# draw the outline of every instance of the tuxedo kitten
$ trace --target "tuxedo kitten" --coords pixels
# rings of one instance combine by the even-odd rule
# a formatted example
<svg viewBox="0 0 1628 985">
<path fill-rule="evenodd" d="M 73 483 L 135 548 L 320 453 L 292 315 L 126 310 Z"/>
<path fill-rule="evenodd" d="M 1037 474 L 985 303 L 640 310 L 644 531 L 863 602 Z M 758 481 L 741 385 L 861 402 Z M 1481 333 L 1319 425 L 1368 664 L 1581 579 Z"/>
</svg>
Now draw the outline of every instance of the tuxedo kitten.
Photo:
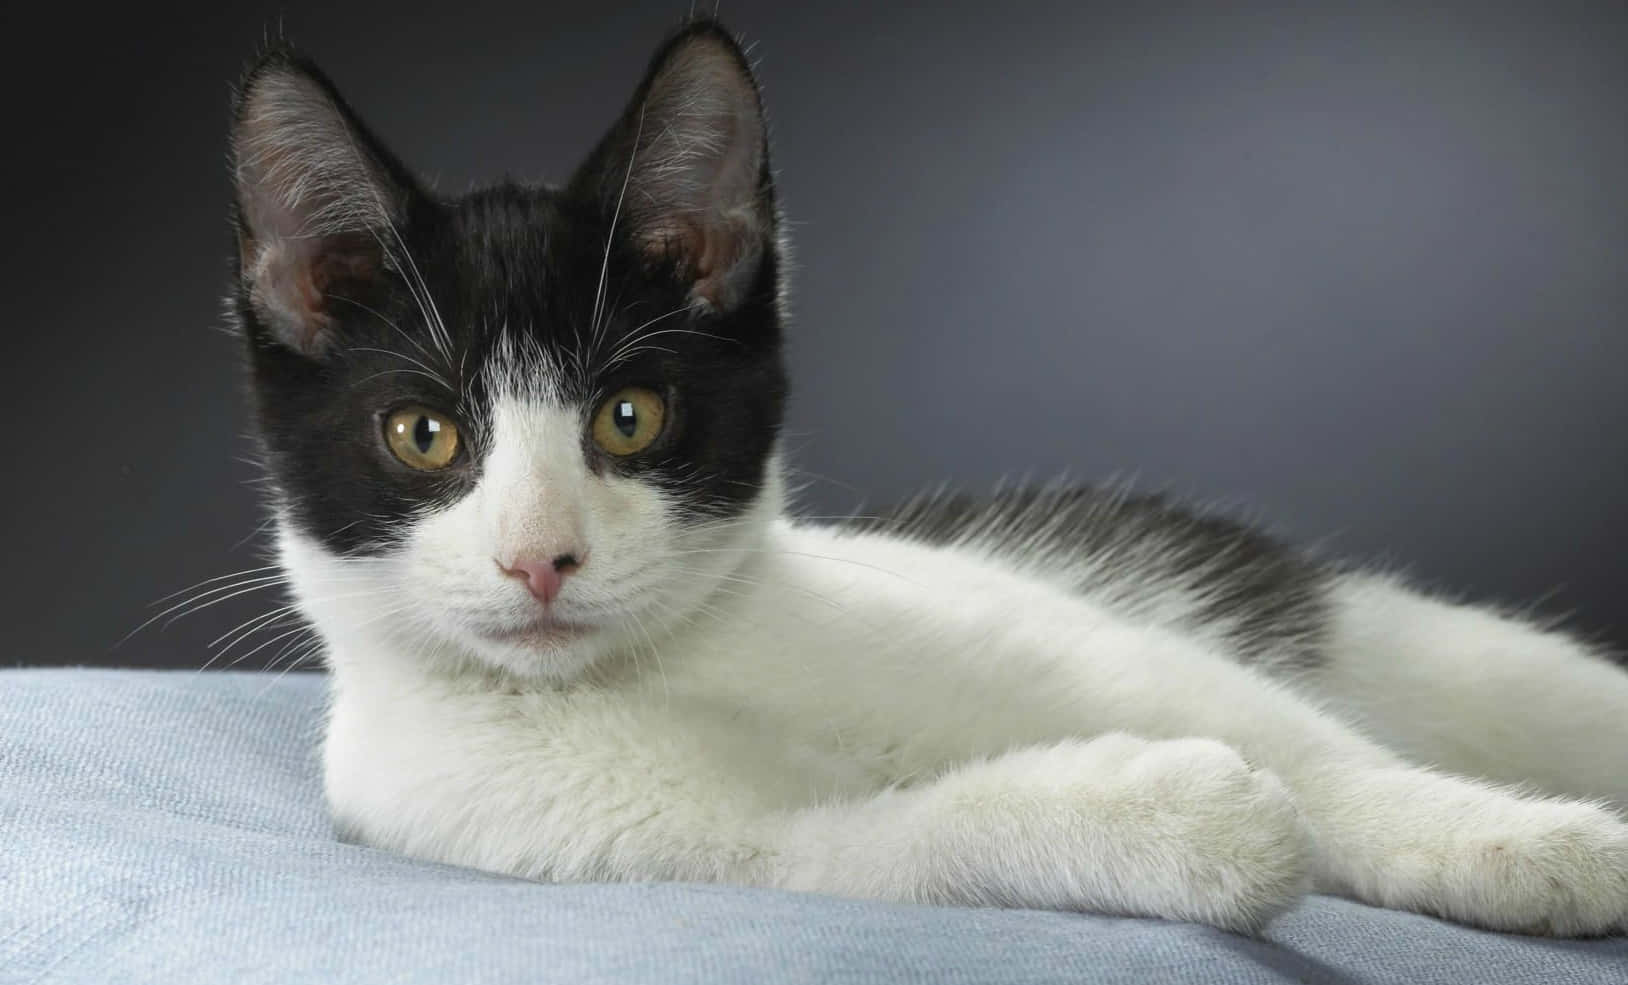
<svg viewBox="0 0 1628 985">
<path fill-rule="evenodd" d="M 284 46 L 266 52 L 241 83 L 231 141 L 238 257 L 231 305 L 247 344 L 257 428 L 274 483 L 278 554 L 299 610 L 321 635 L 333 693 L 324 749 L 327 799 L 345 837 L 414 856 L 542 880 L 696 880 L 894 900 L 1150 915 L 1250 931 L 1313 890 L 1500 930 L 1559 935 L 1614 934 L 1628 921 L 1628 674 L 1570 638 L 1488 611 L 1427 598 L 1388 578 L 1324 565 L 1243 527 L 1154 500 L 1068 487 L 1018 491 L 983 500 L 927 496 L 884 518 L 821 526 L 786 514 L 782 459 L 784 252 L 759 93 L 741 48 L 713 22 L 689 24 L 661 46 L 626 110 L 563 188 L 498 184 L 454 198 L 432 193 L 372 135 L 318 69 Z"/>
</svg>

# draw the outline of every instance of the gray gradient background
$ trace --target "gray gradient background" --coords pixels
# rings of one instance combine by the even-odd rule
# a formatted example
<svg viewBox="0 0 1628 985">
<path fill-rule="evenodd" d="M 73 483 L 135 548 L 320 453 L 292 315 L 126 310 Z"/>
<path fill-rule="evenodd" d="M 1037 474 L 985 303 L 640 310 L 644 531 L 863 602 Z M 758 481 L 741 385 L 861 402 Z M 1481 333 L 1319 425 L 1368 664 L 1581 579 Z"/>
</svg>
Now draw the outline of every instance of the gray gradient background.
<svg viewBox="0 0 1628 985">
<path fill-rule="evenodd" d="M 1402 562 L 1423 579 L 1479 597 L 1575 611 L 1580 629 L 1628 644 L 1628 386 L 1628 29 L 1622 4 L 1424 13 L 1402 4 L 1348 12 L 1084 5 L 753 5 L 731 0 L 722 13 L 753 43 L 769 102 L 782 199 L 796 234 L 793 446 L 812 512 L 847 512 L 943 479 L 982 489 L 1004 474 L 1118 476 L 1240 509 L 1290 536 L 1354 557 Z M 159 595 L 259 562 L 234 341 L 215 330 L 226 257 L 224 138 L 228 84 L 269 26 L 307 47 L 402 156 L 448 191 L 500 174 L 562 180 L 624 101 L 656 40 L 684 15 L 684 3 L 606 4 L 448 4 L 437 14 L 299 3 L 133 13 L 12 26 L 9 40 L 45 65 L 8 65 L 6 293 L 4 601 L 10 663 L 200 664 L 210 639 L 270 601 L 241 599 L 113 648 Z"/>
</svg>

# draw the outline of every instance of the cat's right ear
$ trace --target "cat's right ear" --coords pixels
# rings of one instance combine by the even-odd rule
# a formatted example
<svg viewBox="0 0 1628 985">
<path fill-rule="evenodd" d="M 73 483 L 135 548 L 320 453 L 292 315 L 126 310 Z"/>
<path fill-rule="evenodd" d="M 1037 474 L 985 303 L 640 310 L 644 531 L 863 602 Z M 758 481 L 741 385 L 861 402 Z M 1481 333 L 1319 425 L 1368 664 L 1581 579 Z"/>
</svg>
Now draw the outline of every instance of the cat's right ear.
<svg viewBox="0 0 1628 985">
<path fill-rule="evenodd" d="M 700 308 L 721 313 L 739 306 L 771 264 L 766 262 L 779 248 L 775 202 L 760 92 L 745 52 L 732 35 L 714 21 L 702 19 L 682 29 L 657 50 L 646 75 L 623 114 L 571 181 L 572 192 L 597 204 L 608 231 L 624 238 L 649 270 L 671 280 Z"/>
<path fill-rule="evenodd" d="M 412 179 L 348 108 L 331 83 L 312 63 L 284 46 L 267 51 L 245 75 L 237 94 L 229 154 L 235 191 L 239 297 L 273 341 L 308 357 L 319 358 L 331 348 L 341 306 L 373 303 L 385 284 L 391 249 L 415 193 Z"/>
</svg>

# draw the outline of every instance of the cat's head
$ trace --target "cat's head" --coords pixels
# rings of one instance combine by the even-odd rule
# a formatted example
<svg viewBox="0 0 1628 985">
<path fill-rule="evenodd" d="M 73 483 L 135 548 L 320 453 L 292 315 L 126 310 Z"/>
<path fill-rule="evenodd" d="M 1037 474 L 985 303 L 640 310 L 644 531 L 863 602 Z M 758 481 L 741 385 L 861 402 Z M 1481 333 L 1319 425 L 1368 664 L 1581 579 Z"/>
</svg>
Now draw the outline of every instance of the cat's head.
<svg viewBox="0 0 1628 985">
<path fill-rule="evenodd" d="M 370 132 L 316 67 L 285 47 L 265 53 L 240 84 L 231 141 L 238 257 L 230 305 L 248 343 L 258 432 L 273 481 L 282 557 L 302 608 L 335 645 L 393 647 L 405 659 L 452 660 L 533 676 L 569 677 L 607 653 L 641 645 L 653 631 L 684 622 L 745 555 L 780 503 L 776 451 L 786 387 L 781 348 L 781 245 L 759 93 L 741 48 L 714 23 L 689 25 L 661 47 L 624 113 L 563 188 L 497 185 L 450 200 L 432 195 Z"/>
</svg>

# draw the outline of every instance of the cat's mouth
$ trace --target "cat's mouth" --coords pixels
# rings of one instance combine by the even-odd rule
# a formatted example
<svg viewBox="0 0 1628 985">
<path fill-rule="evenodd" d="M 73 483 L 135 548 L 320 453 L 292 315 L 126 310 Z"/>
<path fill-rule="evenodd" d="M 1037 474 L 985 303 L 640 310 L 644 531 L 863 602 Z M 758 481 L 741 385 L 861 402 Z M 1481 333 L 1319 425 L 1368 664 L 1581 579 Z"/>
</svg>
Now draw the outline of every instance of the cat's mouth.
<svg viewBox="0 0 1628 985">
<path fill-rule="evenodd" d="M 593 631 L 593 626 L 549 617 L 544 617 L 522 626 L 483 630 L 481 634 L 494 641 L 514 645 L 548 647 L 559 647 L 585 636 Z"/>
</svg>

